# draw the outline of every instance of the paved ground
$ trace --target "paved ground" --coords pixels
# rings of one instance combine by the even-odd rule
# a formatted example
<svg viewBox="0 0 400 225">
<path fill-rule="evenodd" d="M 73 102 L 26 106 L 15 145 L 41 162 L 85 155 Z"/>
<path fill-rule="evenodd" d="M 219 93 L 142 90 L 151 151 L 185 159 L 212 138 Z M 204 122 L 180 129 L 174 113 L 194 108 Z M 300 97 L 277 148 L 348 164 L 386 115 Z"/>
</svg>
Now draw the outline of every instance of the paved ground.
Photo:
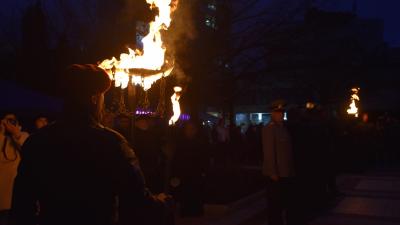
<svg viewBox="0 0 400 225">
<path fill-rule="evenodd" d="M 400 171 L 396 170 L 382 170 L 377 172 L 371 172 L 364 175 L 350 175 L 341 177 L 342 187 L 342 191 L 345 195 L 339 199 L 338 203 L 332 210 L 312 221 L 311 225 L 391 225 L 400 224 Z"/>
<path fill-rule="evenodd" d="M 236 204 L 231 212 L 224 214 L 216 215 L 212 215 L 214 213 L 207 213 L 211 215 L 198 218 L 179 218 L 177 215 L 176 225 L 242 225 L 242 223 L 246 221 L 250 221 L 258 218 L 260 214 L 265 208 L 264 192 L 254 193 L 254 195 L 248 199 Z M 209 211 L 219 211 L 214 209 L 209 209 Z"/>
<path fill-rule="evenodd" d="M 344 175 L 338 178 L 338 182 L 340 190 L 344 195 L 337 199 L 337 203 L 329 210 L 310 222 L 310 225 L 400 225 L 400 170 L 381 170 L 358 175 Z M 192 220 L 179 220 L 178 225 L 245 225 L 267 225 L 265 221 L 265 214 L 263 210 L 264 205 L 261 199 L 249 205 L 243 209 L 223 217 L 211 218 L 199 218 Z"/>
</svg>

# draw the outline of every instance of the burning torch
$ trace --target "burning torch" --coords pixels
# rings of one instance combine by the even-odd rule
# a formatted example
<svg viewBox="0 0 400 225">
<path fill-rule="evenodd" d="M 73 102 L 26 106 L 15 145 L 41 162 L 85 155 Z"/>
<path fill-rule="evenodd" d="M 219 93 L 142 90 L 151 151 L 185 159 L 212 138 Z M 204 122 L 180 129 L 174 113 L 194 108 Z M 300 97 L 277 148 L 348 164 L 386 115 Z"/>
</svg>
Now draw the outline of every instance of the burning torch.
<svg viewBox="0 0 400 225">
<path fill-rule="evenodd" d="M 357 119 L 359 113 L 356 102 L 359 102 L 360 100 L 358 94 L 360 90 L 360 88 L 352 88 L 351 102 L 347 111 L 347 113 L 350 115 L 354 115 Z"/>
<path fill-rule="evenodd" d="M 173 110 L 173 115 L 170 119 L 169 121 L 169 125 L 174 125 L 179 119 L 181 112 L 179 100 L 181 95 L 182 89 L 183 88 L 179 86 L 175 86 L 174 89 L 174 93 L 171 97 L 172 108 Z"/>
</svg>

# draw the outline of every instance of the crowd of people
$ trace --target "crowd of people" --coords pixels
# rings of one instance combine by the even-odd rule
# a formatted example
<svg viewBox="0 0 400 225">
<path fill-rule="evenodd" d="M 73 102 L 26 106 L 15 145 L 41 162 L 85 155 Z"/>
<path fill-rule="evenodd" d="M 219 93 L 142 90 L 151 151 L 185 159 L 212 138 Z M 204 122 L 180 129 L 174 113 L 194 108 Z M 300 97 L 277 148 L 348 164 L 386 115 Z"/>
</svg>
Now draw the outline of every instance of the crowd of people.
<svg viewBox="0 0 400 225">
<path fill-rule="evenodd" d="M 400 127 L 399 121 L 386 114 L 371 122 L 366 113 L 359 118 L 339 119 L 327 110 L 298 108 L 289 110 L 279 103 L 272 103 L 271 123 L 266 124 L 252 124 L 245 129 L 240 126 L 226 124 L 226 120 L 220 119 L 213 127 L 194 120 L 184 121 L 170 128 L 162 119 L 148 115 L 137 115 L 134 119 L 128 114 L 115 115 L 104 111 L 104 94 L 112 84 L 107 74 L 93 65 L 72 65 L 64 73 L 65 85 L 76 89 L 62 88 L 66 108 L 58 120 L 50 124 L 47 117 L 39 116 L 32 123 L 36 126 L 27 133 L 14 113 L 3 113 L 0 126 L 0 225 L 8 225 L 10 220 L 17 225 L 91 224 L 95 225 L 130 224 L 173 224 L 172 200 L 179 202 L 180 216 L 200 216 L 204 214 L 205 185 L 207 174 L 215 170 L 228 170 L 233 167 L 239 168 L 245 164 L 260 167 L 261 173 L 265 176 L 268 224 L 302 224 L 337 196 L 336 175 L 343 172 L 359 172 L 375 167 L 386 165 L 395 165 L 400 156 L 395 147 Z M 284 120 L 284 111 L 288 112 L 288 121 Z"/>
</svg>

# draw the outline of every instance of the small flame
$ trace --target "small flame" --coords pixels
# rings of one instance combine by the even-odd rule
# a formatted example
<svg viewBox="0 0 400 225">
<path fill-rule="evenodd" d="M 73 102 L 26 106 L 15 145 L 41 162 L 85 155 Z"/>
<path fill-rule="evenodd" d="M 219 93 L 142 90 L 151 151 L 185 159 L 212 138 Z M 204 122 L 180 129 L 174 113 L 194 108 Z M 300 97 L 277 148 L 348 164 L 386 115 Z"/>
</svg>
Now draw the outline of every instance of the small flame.
<svg viewBox="0 0 400 225">
<path fill-rule="evenodd" d="M 360 88 L 352 88 L 352 92 L 353 92 L 351 96 L 351 104 L 349 105 L 349 109 L 347 111 L 348 114 L 353 115 L 356 117 L 358 117 L 358 109 L 356 103 L 360 101 L 360 99 L 358 95 Z"/>
<path fill-rule="evenodd" d="M 172 107 L 173 111 L 173 115 L 170 119 L 169 121 L 169 125 L 173 125 L 179 120 L 181 112 L 180 105 L 179 101 L 182 89 L 181 87 L 177 86 L 173 88 L 175 93 L 171 96 Z"/>
<path fill-rule="evenodd" d="M 167 30 L 171 23 L 171 14 L 176 8 L 177 1 L 171 2 L 173 0 L 146 0 L 147 3 L 150 4 L 150 8 L 158 8 L 159 13 L 149 25 L 149 33 L 142 39 L 143 47 L 143 51 L 138 49 L 134 50 L 128 47 L 128 53 L 124 53 L 120 54 L 119 61 L 117 58 L 107 59 L 103 61 L 99 64 L 99 67 L 105 70 L 111 78 L 115 80 L 115 86 L 124 89 L 128 86 L 130 76 L 131 78 L 131 82 L 136 85 L 141 85 L 145 91 L 151 88 L 151 85 L 158 80 L 171 74 L 173 67 L 164 72 L 149 76 L 144 77 L 144 76 L 132 73 L 128 70 L 133 69 L 143 69 L 156 71 L 161 70 L 163 65 L 168 62 L 166 61 L 165 56 L 166 49 L 163 43 L 161 35 L 161 30 Z"/>
</svg>

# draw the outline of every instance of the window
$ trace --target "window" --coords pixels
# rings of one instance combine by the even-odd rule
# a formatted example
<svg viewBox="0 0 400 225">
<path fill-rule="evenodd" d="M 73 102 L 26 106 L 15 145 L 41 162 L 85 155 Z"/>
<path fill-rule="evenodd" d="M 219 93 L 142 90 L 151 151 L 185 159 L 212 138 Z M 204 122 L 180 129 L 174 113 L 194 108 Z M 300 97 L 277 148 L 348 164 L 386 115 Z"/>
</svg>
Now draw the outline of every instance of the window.
<svg viewBox="0 0 400 225">
<path fill-rule="evenodd" d="M 240 126 L 242 124 L 246 124 L 248 119 L 247 120 L 247 115 L 243 113 L 240 113 L 236 114 L 236 119 L 235 117 L 236 121 L 235 122 L 237 126 Z"/>
<path fill-rule="evenodd" d="M 260 121 L 261 123 L 262 115 L 259 113 L 251 113 L 250 116 L 250 121 L 254 124 L 258 124 Z"/>
</svg>

